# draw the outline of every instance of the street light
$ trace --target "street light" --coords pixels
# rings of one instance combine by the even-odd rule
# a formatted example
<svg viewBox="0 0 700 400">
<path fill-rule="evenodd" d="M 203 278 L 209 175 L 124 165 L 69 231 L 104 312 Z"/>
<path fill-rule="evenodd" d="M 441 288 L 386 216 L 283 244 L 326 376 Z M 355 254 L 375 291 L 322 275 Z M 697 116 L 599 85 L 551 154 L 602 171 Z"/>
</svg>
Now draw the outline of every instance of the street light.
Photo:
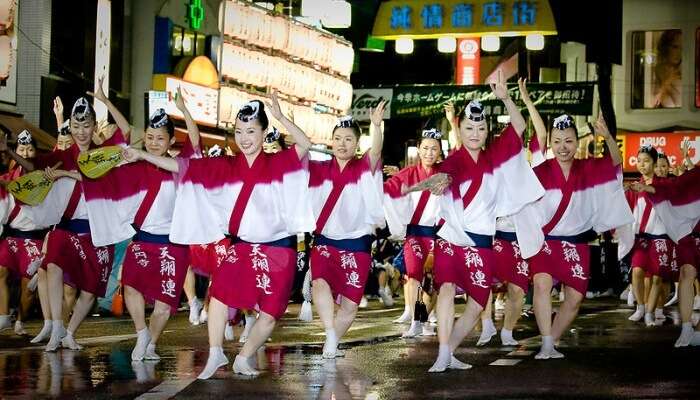
<svg viewBox="0 0 700 400">
<path fill-rule="evenodd" d="M 528 34 L 525 41 L 526 43 L 526 48 L 533 51 L 542 50 L 544 47 L 544 36 L 541 34 Z"/>
<path fill-rule="evenodd" d="M 456 39 L 453 37 L 440 37 L 438 40 L 438 51 L 442 53 L 454 53 L 456 50 L 456 44 L 457 46 Z"/>
<path fill-rule="evenodd" d="M 485 35 L 481 37 L 481 47 L 483 51 L 490 52 L 495 52 L 499 50 L 500 46 L 500 39 L 498 35 Z"/>
<path fill-rule="evenodd" d="M 409 38 L 400 38 L 396 40 L 395 45 L 395 49 L 396 53 L 401 54 L 409 54 L 413 53 L 414 48 L 414 44 L 413 39 Z"/>
</svg>

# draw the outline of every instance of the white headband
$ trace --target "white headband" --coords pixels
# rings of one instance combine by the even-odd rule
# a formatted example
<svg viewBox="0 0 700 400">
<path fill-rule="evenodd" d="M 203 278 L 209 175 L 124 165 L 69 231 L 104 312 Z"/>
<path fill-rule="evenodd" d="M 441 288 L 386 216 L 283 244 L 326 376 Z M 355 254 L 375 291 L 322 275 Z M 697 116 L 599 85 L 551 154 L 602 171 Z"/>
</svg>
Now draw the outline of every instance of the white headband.
<svg viewBox="0 0 700 400">
<path fill-rule="evenodd" d="M 422 131 L 422 136 L 423 138 L 427 138 L 439 140 L 441 139 L 443 135 L 442 132 L 434 128 L 431 129 Z"/>
<path fill-rule="evenodd" d="M 472 100 L 467 106 L 466 110 L 466 114 L 468 119 L 475 122 L 479 122 L 485 119 L 484 108 L 481 103 L 477 100 Z"/>
<path fill-rule="evenodd" d="M 150 116 L 149 121 L 149 127 L 156 129 L 165 126 L 169 120 L 168 116 L 163 108 L 159 108 Z"/>
<path fill-rule="evenodd" d="M 215 145 L 210 148 L 207 153 L 209 157 L 218 157 L 222 155 L 223 151 L 223 150 L 220 146 L 215 144 Z"/>
<path fill-rule="evenodd" d="M 255 100 L 247 103 L 238 111 L 237 115 L 237 119 L 238 119 L 244 122 L 248 122 L 252 120 L 257 118 L 260 110 L 260 102 Z"/>
<path fill-rule="evenodd" d="M 563 130 L 574 126 L 574 122 L 572 118 L 567 114 L 563 114 L 558 117 L 555 118 L 553 122 L 553 127 L 560 130 Z"/>
<path fill-rule="evenodd" d="M 80 122 L 85 121 L 88 117 L 92 115 L 92 109 L 88 101 L 85 97 L 80 97 L 74 104 L 72 108 L 71 115 L 71 119 L 75 118 L 74 119 Z"/>
<path fill-rule="evenodd" d="M 33 138 L 29 131 L 25 129 L 18 134 L 17 139 L 17 143 L 23 145 L 27 145 L 32 144 L 33 140 Z"/>
</svg>

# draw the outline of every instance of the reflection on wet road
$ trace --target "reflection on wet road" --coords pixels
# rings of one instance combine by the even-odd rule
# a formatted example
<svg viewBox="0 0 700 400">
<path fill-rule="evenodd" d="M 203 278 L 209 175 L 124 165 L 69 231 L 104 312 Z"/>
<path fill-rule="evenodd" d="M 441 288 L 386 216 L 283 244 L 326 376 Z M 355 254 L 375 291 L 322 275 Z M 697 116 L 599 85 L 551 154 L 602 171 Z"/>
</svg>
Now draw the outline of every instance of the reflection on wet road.
<svg viewBox="0 0 700 400">
<path fill-rule="evenodd" d="M 0 333 L 0 397 L 5 399 L 34 398 L 172 398 L 358 399 L 422 398 L 565 397 L 623 398 L 656 397 L 692 398 L 700 391 L 696 360 L 700 354 L 700 348 L 674 349 L 673 342 L 679 330 L 670 318 L 663 326 L 648 328 L 626 321 L 627 311 L 614 303 L 590 302 L 564 339 L 560 349 L 566 356 L 565 360 L 537 361 L 532 357 L 539 344 L 532 320 L 524 319 L 515 334 L 522 344 L 518 347 L 501 347 L 498 338 L 484 348 L 474 347 L 475 337 L 468 338 L 456 353 L 459 358 L 474 365 L 472 370 L 433 375 L 425 373 L 435 358 L 437 345 L 435 337 L 406 340 L 397 337 L 403 327 L 390 322 L 401 311 L 400 304 L 390 312 L 379 309 L 363 311 L 346 347 L 346 357 L 328 361 L 321 357 L 320 326 L 286 319 L 269 344 L 257 353 L 257 362 L 264 375 L 256 379 L 235 376 L 229 367 L 220 369 L 208 382 L 195 379 L 207 359 L 206 326 L 190 327 L 184 315 L 178 315 L 168 328 L 159 347 L 161 362 L 131 362 L 130 354 L 134 341 L 128 320 L 90 319 L 80 333 L 86 348 L 82 351 L 61 350 L 56 353 L 44 353 L 42 347 L 29 345 L 28 338 L 19 339 L 6 332 Z M 238 341 L 226 343 L 225 350 L 231 361 L 240 347 Z"/>
</svg>

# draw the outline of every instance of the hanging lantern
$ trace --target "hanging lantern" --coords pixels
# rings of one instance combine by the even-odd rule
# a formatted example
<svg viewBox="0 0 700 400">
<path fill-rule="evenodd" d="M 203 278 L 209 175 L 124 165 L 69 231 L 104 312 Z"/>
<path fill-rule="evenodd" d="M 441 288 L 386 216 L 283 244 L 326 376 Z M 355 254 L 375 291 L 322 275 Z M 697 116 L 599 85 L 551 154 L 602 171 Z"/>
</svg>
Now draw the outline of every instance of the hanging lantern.
<svg viewBox="0 0 700 400">
<path fill-rule="evenodd" d="M 499 50 L 500 46 L 500 40 L 499 36 L 495 35 L 485 35 L 481 37 L 481 47 L 483 51 L 490 52 L 495 52 Z"/>
<path fill-rule="evenodd" d="M 395 43 L 395 47 L 396 53 L 401 54 L 409 54 L 413 53 L 414 48 L 414 44 L 413 39 L 409 38 L 398 38 Z"/>
<path fill-rule="evenodd" d="M 527 34 L 526 37 L 526 49 L 534 51 L 542 50 L 544 47 L 544 35 L 540 34 Z"/>
<path fill-rule="evenodd" d="M 352 19 L 351 6 L 349 2 L 345 1 L 333 0 L 326 7 L 325 12 L 322 18 L 322 25 L 327 28 L 336 29 L 350 28 Z"/>
<path fill-rule="evenodd" d="M 454 53 L 456 50 L 456 39 L 453 37 L 442 37 L 438 39 L 438 51 L 442 53 Z"/>
</svg>

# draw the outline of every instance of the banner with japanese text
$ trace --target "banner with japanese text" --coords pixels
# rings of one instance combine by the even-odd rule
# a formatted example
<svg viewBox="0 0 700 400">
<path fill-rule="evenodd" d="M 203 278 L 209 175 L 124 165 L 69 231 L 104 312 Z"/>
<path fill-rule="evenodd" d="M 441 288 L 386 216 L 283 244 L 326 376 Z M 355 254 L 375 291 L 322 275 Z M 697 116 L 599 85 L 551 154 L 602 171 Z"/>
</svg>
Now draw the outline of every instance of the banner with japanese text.
<svg viewBox="0 0 700 400">
<path fill-rule="evenodd" d="M 427 117 L 443 114 L 444 110 L 443 106 L 446 102 L 451 101 L 460 106 L 474 99 L 478 100 L 484 105 L 486 114 L 492 115 L 505 115 L 506 111 L 503 103 L 493 95 L 488 85 L 416 85 L 414 86 L 397 86 L 392 88 L 393 92 L 391 112 L 391 117 L 409 117 L 414 118 Z M 526 85 L 531 97 L 537 106 L 539 113 L 547 114 L 592 115 L 594 83 L 588 82 L 568 82 L 564 83 L 535 83 Z M 517 85 L 507 85 L 511 98 L 523 107 Z"/>
</svg>

